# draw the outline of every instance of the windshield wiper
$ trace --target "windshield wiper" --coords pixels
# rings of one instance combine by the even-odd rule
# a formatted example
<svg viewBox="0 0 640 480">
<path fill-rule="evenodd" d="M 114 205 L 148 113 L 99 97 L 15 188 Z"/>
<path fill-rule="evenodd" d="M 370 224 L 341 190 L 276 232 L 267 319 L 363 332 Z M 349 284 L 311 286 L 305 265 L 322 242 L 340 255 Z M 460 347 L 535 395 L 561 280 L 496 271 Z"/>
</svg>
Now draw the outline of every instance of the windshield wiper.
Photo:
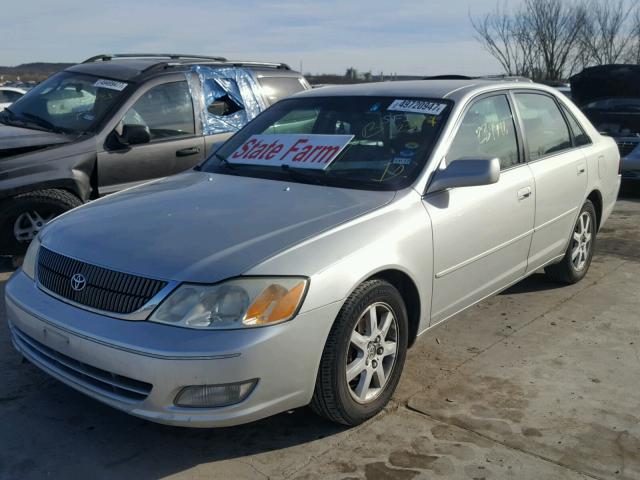
<svg viewBox="0 0 640 480">
<path fill-rule="evenodd" d="M 219 159 L 220 160 L 222 165 L 231 170 L 236 170 L 238 169 L 237 165 L 233 164 L 227 160 L 227 158 L 223 156 L 216 152 L 214 152 L 213 155 L 214 157 Z"/>
<path fill-rule="evenodd" d="M 306 183 L 314 183 L 318 185 L 326 186 L 327 184 L 326 180 L 322 177 L 318 170 L 313 170 L 302 168 L 291 167 L 290 165 L 285 164 L 281 166 L 281 170 L 285 171 L 292 179 Z M 322 173 L 325 171 L 321 171 Z"/>
<path fill-rule="evenodd" d="M 58 127 L 49 121 L 38 116 L 27 112 L 23 112 L 21 116 L 25 118 L 29 121 L 37 125 L 54 132 L 59 133 L 64 133 L 64 130 L 62 128 Z"/>
<path fill-rule="evenodd" d="M 7 121 L 12 117 L 15 118 L 16 116 L 15 112 L 10 109 L 10 107 L 5 107 L 3 111 L 1 112 L 0 113 L 0 121 L 1 121 L 6 124 L 10 124 L 4 122 Z"/>
<path fill-rule="evenodd" d="M 3 114 L 1 120 L 7 125 L 27 127 L 36 127 L 37 130 L 50 131 L 57 133 L 63 133 L 63 130 L 44 119 L 28 113 L 23 113 L 22 116 L 18 116 L 14 111 L 9 108 L 5 108 L 2 113 Z"/>
</svg>

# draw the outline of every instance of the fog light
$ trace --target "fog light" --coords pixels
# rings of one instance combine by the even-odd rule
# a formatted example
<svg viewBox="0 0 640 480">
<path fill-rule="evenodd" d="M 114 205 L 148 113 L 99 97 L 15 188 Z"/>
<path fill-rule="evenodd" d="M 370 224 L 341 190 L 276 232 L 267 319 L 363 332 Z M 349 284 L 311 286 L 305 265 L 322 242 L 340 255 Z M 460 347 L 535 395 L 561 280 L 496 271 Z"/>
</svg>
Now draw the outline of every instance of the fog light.
<svg viewBox="0 0 640 480">
<path fill-rule="evenodd" d="M 176 406 L 182 407 L 203 408 L 210 408 L 227 406 L 241 402 L 251 393 L 257 383 L 257 379 L 253 379 L 248 381 L 228 384 L 216 385 L 203 385 L 189 386 L 182 389 L 176 397 L 174 402 Z"/>
</svg>

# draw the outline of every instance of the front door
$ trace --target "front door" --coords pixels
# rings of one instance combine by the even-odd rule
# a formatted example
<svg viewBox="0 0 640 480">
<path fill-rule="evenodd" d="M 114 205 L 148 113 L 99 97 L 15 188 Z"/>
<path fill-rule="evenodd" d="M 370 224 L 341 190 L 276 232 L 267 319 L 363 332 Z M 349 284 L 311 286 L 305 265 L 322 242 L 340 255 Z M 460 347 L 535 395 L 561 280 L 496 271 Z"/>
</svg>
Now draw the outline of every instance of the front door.
<svg viewBox="0 0 640 480">
<path fill-rule="evenodd" d="M 106 146 L 98 154 L 98 181 L 100 195 L 105 194 L 152 179 L 168 176 L 189 169 L 204 159 L 205 150 L 204 138 L 196 132 L 192 98 L 186 81 L 175 81 L 154 86 L 143 93 L 125 115 L 113 134 L 117 135 L 125 124 L 145 125 L 149 128 L 151 139 L 149 143 L 134 145 L 127 148 L 110 148 Z"/>
<path fill-rule="evenodd" d="M 480 186 L 455 188 L 425 196 L 423 201 L 432 221 L 434 270 L 431 325 L 440 322 L 489 295 L 518 280 L 525 272 L 533 228 L 535 187 L 530 169 L 521 160 L 521 150 L 510 103 L 505 93 L 477 99 L 467 110 L 455 135 L 445 159 L 447 163 L 460 159 L 499 158 L 501 166 L 500 180 L 495 184 Z"/>
</svg>

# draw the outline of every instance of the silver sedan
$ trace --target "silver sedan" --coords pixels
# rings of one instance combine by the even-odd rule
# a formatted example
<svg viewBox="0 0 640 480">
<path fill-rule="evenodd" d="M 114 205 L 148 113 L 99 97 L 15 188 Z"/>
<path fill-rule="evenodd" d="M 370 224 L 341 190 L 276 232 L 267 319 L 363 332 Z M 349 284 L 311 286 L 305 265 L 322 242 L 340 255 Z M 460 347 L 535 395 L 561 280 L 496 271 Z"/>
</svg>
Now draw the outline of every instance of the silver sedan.
<svg viewBox="0 0 640 480">
<path fill-rule="evenodd" d="M 613 208 L 620 182 L 618 149 L 612 139 L 601 136 L 575 106 L 551 88 L 523 83 L 432 80 L 321 88 L 277 103 L 222 145 L 197 169 L 107 197 L 71 211 L 50 223 L 31 245 L 22 267 L 7 284 L 5 298 L 14 347 L 36 366 L 81 392 L 128 413 L 160 423 L 202 427 L 235 425 L 310 404 L 317 413 L 342 424 L 355 425 L 377 414 L 390 399 L 399 380 L 408 349 L 424 332 L 542 268 L 557 282 L 574 283 L 585 277 L 592 259 L 596 236 Z"/>
</svg>

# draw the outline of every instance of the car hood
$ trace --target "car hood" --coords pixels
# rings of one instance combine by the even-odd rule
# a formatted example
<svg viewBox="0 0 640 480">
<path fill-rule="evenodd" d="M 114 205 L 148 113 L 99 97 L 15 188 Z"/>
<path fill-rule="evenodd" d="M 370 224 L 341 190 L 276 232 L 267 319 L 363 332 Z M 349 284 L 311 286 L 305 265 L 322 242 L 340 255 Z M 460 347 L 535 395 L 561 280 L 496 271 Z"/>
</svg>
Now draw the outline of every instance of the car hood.
<svg viewBox="0 0 640 480">
<path fill-rule="evenodd" d="M 353 190 L 229 175 L 218 175 L 192 171 L 122 192 L 91 203 L 63 215 L 51 223 L 42 233 L 42 245 L 59 253 L 112 269 L 160 279 L 211 283 L 242 274 L 253 266 L 310 237 L 389 203 L 394 198 L 395 192 Z"/>
<path fill-rule="evenodd" d="M 68 143 L 70 138 L 62 134 L 7 125 L 0 124 L 0 159 L 38 150 L 61 144 Z"/>
<path fill-rule="evenodd" d="M 599 99 L 612 98 L 640 98 L 640 65 L 629 65 L 621 64 L 619 65 L 604 65 L 587 68 L 570 78 L 571 92 L 572 99 L 577 105 L 581 106 Z"/>
</svg>

